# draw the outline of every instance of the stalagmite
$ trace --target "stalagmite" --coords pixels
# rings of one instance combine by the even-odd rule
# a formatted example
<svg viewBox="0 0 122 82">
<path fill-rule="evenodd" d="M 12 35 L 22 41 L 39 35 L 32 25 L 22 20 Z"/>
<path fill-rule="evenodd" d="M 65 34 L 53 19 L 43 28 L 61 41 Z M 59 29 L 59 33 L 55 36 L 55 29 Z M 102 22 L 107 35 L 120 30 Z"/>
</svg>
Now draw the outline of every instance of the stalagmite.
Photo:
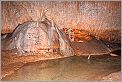
<svg viewBox="0 0 122 82">
<path fill-rule="evenodd" d="M 39 21 L 29 21 L 22 24 L 18 26 L 12 34 L 12 36 L 8 39 L 9 43 L 7 47 L 7 49 L 11 50 L 13 49 L 17 49 L 17 52 L 21 54 L 26 53 L 36 52 L 37 53 L 45 53 L 50 51 L 50 50 L 55 52 L 59 52 L 61 54 L 65 56 L 69 56 L 74 55 L 74 52 L 70 45 L 70 41 L 69 40 L 63 32 L 59 30 L 57 26 L 56 25 L 52 19 L 50 22 L 50 20 L 46 18 L 46 16 L 42 13 L 41 19 L 40 17 L 38 20 Z"/>
<path fill-rule="evenodd" d="M 89 61 L 91 55 L 89 55 L 88 58 Z"/>
</svg>

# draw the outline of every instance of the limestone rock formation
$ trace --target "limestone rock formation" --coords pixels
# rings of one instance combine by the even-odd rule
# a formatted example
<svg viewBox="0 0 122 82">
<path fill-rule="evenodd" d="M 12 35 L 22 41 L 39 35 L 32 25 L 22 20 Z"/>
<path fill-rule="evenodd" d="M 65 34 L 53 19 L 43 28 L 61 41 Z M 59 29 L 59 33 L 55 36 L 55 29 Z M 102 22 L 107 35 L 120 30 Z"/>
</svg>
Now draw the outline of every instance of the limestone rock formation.
<svg viewBox="0 0 122 82">
<path fill-rule="evenodd" d="M 74 55 L 73 49 L 71 48 L 69 39 L 66 36 L 62 31 L 58 29 L 58 28 L 54 22 L 49 20 L 43 15 L 40 19 L 41 20 L 35 21 L 29 21 L 22 24 L 17 27 L 16 28 L 12 33 L 11 36 L 9 34 L 8 43 L 7 49 L 11 50 L 13 49 L 17 49 L 17 52 L 21 54 L 28 52 L 37 52 L 41 53 L 52 52 L 58 52 L 63 55 L 65 56 L 69 56 Z"/>
</svg>

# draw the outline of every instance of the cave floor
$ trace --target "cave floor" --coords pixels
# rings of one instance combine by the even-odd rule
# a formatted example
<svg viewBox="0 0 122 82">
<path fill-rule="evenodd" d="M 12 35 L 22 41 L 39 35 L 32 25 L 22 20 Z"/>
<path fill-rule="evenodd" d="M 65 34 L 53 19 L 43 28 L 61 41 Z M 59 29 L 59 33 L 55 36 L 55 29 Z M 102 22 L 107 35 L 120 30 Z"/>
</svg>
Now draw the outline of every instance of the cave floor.
<svg viewBox="0 0 122 82">
<path fill-rule="evenodd" d="M 2 80 L 104 80 L 104 78 L 103 77 L 109 74 L 119 72 L 120 74 L 121 68 L 121 57 L 119 56 L 113 57 L 109 55 L 93 56 L 91 56 L 90 60 L 86 59 L 88 58 L 84 56 L 75 56 L 63 58 L 62 56 L 54 54 L 56 55 L 52 57 L 48 55 L 48 56 L 44 57 L 42 54 L 41 56 L 37 55 L 19 56 L 19 57 L 15 54 L 9 54 L 11 53 L 6 51 L 1 53 L 5 55 L 2 55 Z M 120 77 L 117 73 L 118 77 L 112 80 L 116 80 L 120 79 Z M 106 78 L 109 80 L 113 77 L 109 77 L 111 78 Z M 49 57 L 51 58 L 49 59 L 48 57 Z M 56 58 L 56 59 L 54 58 L 55 56 Z M 5 54 L 6 52 L 6 56 Z M 47 59 L 45 58 L 47 57 Z"/>
</svg>

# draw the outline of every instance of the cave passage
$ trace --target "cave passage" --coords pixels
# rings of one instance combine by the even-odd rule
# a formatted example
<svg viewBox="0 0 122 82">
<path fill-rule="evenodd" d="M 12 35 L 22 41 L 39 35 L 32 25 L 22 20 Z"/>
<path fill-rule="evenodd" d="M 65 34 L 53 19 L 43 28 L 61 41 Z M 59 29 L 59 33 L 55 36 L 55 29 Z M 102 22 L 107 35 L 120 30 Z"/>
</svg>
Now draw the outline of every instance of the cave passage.
<svg viewBox="0 0 122 82">
<path fill-rule="evenodd" d="M 65 80 L 120 80 L 121 66 L 121 20 L 121 1 L 46 1 L 48 2 L 42 1 L 1 1 L 1 16 L 2 21 L 1 40 L 1 72 L 2 80 L 6 81 L 7 80 Z"/>
</svg>

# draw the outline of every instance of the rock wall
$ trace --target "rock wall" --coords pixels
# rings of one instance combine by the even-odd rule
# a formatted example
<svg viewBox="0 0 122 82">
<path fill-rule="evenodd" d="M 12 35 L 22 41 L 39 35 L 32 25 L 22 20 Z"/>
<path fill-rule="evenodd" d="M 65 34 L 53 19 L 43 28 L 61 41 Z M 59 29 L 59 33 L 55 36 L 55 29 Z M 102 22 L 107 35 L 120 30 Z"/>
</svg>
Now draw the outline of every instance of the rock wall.
<svg viewBox="0 0 122 82">
<path fill-rule="evenodd" d="M 121 26 L 121 5 L 120 1 L 47 1 L 49 2 L 43 1 L 21 1 L 3 1 L 0 3 L 2 3 L 1 7 L 2 11 L 1 10 L 2 14 L 2 33 L 8 33 L 12 32 L 17 25 L 27 21 L 33 20 L 36 21 L 40 17 L 40 13 L 45 12 L 45 14 L 49 20 L 50 19 L 53 18 L 57 25 L 61 28 L 77 28 L 86 30 L 92 33 L 96 36 L 103 39 L 110 41 L 116 42 L 120 42 L 121 36 L 120 30 Z"/>
</svg>

